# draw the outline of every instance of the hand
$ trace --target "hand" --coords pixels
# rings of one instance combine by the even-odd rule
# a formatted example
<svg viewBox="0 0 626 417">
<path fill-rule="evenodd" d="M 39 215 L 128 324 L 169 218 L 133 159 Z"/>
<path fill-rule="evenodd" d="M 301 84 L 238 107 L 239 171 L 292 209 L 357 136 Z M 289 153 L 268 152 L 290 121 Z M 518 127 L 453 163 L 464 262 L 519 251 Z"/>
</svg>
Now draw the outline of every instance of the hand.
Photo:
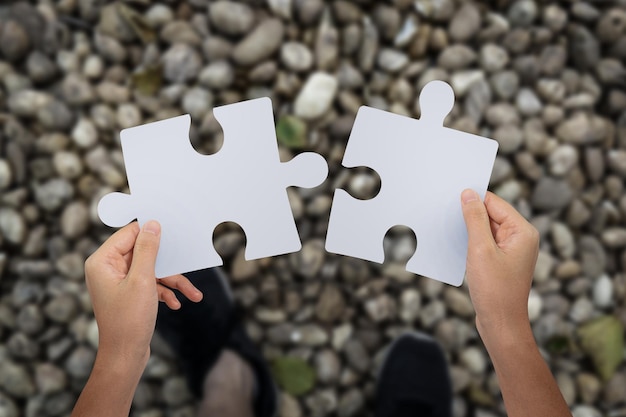
<svg viewBox="0 0 626 417">
<path fill-rule="evenodd" d="M 513 207 L 493 193 L 487 193 L 483 204 L 474 190 L 465 190 L 461 196 L 463 212 L 468 233 L 468 247 L 466 276 L 472 301 L 476 312 L 477 329 L 483 338 L 504 333 L 514 335 L 529 329 L 527 304 L 538 253 L 539 235 L 536 229 L 521 216 Z"/>
<path fill-rule="evenodd" d="M 159 300 L 164 301 L 172 309 L 180 309 L 180 303 L 171 288 L 175 288 L 192 301 L 201 301 L 202 293 L 182 275 L 173 276 L 159 280 L 155 278 L 154 268 L 160 239 L 160 225 L 154 221 L 148 221 L 141 231 L 136 221 L 116 232 L 94 253 L 85 261 L 85 272 L 87 288 L 92 300 L 93 308 L 99 331 L 99 352 L 111 353 L 115 357 L 119 356 L 132 359 L 147 360 L 149 353 L 149 345 L 154 330 Z"/>
</svg>

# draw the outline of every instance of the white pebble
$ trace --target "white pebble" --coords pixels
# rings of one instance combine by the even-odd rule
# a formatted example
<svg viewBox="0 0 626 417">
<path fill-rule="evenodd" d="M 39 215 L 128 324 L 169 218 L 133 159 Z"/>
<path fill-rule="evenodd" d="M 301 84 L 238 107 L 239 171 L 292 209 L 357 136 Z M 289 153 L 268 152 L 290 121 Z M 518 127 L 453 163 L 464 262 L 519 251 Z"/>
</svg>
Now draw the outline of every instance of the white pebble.
<svg viewBox="0 0 626 417">
<path fill-rule="evenodd" d="M 538 319 L 541 313 L 542 307 L 542 301 L 541 297 L 535 290 L 531 289 L 528 300 L 528 311 L 529 321 L 533 322 Z"/>
<path fill-rule="evenodd" d="M 304 119 L 309 120 L 318 118 L 328 111 L 335 97 L 337 91 L 338 83 L 335 77 L 329 74 L 321 72 L 318 72 L 311 75 L 295 100 L 294 109 L 295 115 Z"/>
<path fill-rule="evenodd" d="M 596 281 L 593 287 L 593 301 L 596 306 L 601 308 L 605 308 L 610 307 L 613 303 L 613 284 L 609 276 L 603 273 Z"/>
</svg>

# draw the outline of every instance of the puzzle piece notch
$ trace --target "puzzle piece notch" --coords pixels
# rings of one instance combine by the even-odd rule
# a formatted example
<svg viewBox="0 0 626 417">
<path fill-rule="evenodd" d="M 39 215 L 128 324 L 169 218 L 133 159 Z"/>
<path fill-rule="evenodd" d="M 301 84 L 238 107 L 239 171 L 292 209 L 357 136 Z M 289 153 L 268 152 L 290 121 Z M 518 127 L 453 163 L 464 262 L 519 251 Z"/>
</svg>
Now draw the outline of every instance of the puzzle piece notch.
<svg viewBox="0 0 626 417">
<path fill-rule="evenodd" d="M 318 154 L 302 153 L 287 163 L 280 162 L 271 101 L 268 97 L 228 105 L 215 108 L 214 113 L 224 132 L 224 146 L 214 155 L 200 155 L 193 148 L 189 140 L 190 116 L 182 116 L 124 130 L 121 135 L 123 152 L 131 195 L 115 194 L 103 197 L 99 206 L 100 217 L 118 224 L 123 219 L 128 221 L 137 218 L 140 225 L 151 219 L 157 219 L 162 225 L 161 243 L 156 266 L 157 278 L 220 265 L 222 261 L 212 244 L 214 228 L 220 223 L 231 221 L 240 225 L 246 236 L 246 259 L 254 259 L 297 251 L 301 245 L 285 187 L 293 185 L 316 186 L 326 178 L 328 169 L 325 160 Z"/>
<path fill-rule="evenodd" d="M 380 263 L 384 262 L 383 238 L 391 226 L 402 225 L 411 228 L 416 235 L 417 250 L 407 263 L 406 270 L 458 286 L 464 277 L 467 237 L 460 202 L 461 190 L 472 187 L 484 198 L 498 146 L 496 141 L 442 127 L 443 121 L 453 104 L 449 101 L 453 96 L 451 88 L 443 82 L 431 82 L 425 87 L 420 99 L 423 119 L 417 120 L 364 106 L 359 109 L 347 146 L 343 162 L 344 167 L 366 166 L 377 172 L 381 179 L 381 190 L 375 198 L 366 201 L 354 199 L 345 190 L 336 189 L 332 205 L 325 248 L 330 252 L 356 257 Z M 431 108 L 429 101 L 441 99 L 443 103 L 437 101 Z"/>
</svg>

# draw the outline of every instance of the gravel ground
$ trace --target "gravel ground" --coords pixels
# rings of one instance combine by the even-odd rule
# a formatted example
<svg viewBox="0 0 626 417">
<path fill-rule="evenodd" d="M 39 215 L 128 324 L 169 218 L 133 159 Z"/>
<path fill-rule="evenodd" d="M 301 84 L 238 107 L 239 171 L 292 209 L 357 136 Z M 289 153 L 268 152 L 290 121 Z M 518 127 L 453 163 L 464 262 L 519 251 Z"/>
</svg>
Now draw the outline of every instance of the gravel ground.
<svg viewBox="0 0 626 417">
<path fill-rule="evenodd" d="M 289 189 L 289 195 L 304 247 L 299 253 L 251 262 L 243 261 L 244 235 L 237 225 L 227 224 L 216 229 L 215 242 L 231 277 L 235 296 L 245 312 L 249 332 L 271 362 L 286 356 L 301 358 L 316 371 L 315 387 L 302 395 L 281 394 L 281 417 L 370 415 L 375 373 L 385 347 L 398 334 L 413 327 L 434 336 L 444 347 L 452 368 L 455 416 L 498 416 L 505 415 L 494 371 L 474 327 L 473 311 L 466 287 L 454 288 L 405 272 L 404 264 L 416 247 L 414 234 L 395 227 L 385 239 L 386 264 L 381 265 L 325 253 L 323 245 L 333 190 L 340 187 L 361 198 L 373 197 L 381 184 L 373 171 L 341 168 L 341 159 L 357 109 L 363 104 L 418 118 L 418 93 L 430 79 L 448 80 L 458 100 L 445 125 L 496 139 L 501 144 L 489 188 L 516 206 L 538 229 L 543 239 L 528 308 L 534 333 L 575 416 L 626 416 L 626 356 L 618 341 L 626 325 L 626 67 L 626 1 L 521 1 L 399 0 L 390 1 L 252 0 L 242 2 L 190 0 L 149 1 L 41 0 L 0 4 L 0 416 L 68 416 L 94 361 L 98 335 L 83 277 L 83 261 L 111 232 L 96 217 L 95 208 L 101 195 L 127 187 L 119 140 L 120 129 L 185 113 L 192 114 L 191 142 L 200 153 L 216 152 L 224 136 L 211 111 L 213 106 L 264 96 L 272 97 L 283 161 L 306 149 L 320 153 L 329 161 L 330 178 L 316 189 Z M 193 416 L 194 407 L 176 361 L 156 337 L 151 358 L 133 402 L 133 417 Z"/>
</svg>

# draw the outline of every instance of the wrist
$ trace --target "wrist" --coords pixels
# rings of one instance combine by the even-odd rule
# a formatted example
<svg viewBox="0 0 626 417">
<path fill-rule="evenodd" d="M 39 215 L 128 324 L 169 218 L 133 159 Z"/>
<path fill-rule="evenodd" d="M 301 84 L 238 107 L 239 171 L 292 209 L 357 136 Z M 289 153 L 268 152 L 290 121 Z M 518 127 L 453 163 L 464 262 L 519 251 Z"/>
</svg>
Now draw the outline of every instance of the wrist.
<svg viewBox="0 0 626 417">
<path fill-rule="evenodd" d="M 489 352 L 502 349 L 507 349 L 512 346 L 521 345 L 536 345 L 533 333 L 528 319 L 512 320 L 505 322 L 495 323 L 487 321 L 481 321 L 479 317 L 476 318 L 476 326 L 479 334 Z"/>
<path fill-rule="evenodd" d="M 94 365 L 94 370 L 103 370 L 108 373 L 130 377 L 136 376 L 138 380 L 144 370 L 150 357 L 150 349 L 148 348 L 142 353 L 137 352 L 129 353 L 124 352 L 118 349 L 110 349 L 102 346 L 98 349 Z"/>
</svg>

